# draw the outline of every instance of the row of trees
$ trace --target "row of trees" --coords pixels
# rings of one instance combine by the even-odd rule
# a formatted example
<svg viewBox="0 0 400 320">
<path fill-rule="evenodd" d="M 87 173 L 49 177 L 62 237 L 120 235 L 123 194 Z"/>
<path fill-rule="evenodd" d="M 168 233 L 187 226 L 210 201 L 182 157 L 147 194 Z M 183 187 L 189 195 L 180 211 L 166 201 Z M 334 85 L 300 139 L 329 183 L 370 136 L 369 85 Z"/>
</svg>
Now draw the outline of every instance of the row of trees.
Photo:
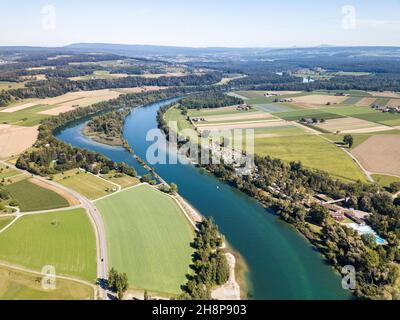
<svg viewBox="0 0 400 320">
<path fill-rule="evenodd" d="M 212 218 L 206 218 L 197 225 L 198 229 L 196 232 L 196 236 L 192 245 L 196 250 L 193 256 L 193 263 L 192 268 L 194 271 L 194 275 L 188 275 L 188 281 L 183 289 L 184 293 L 178 298 L 184 300 L 207 300 L 211 299 L 211 289 L 216 286 L 225 284 L 229 278 L 229 266 L 224 252 L 220 249 L 223 243 L 223 239 L 217 227 Z"/>
<path fill-rule="evenodd" d="M 243 100 L 237 97 L 227 95 L 219 91 L 210 90 L 210 91 L 193 94 L 183 98 L 180 103 L 183 106 L 188 109 L 216 108 L 220 108 L 221 107 L 242 104 L 245 102 Z"/>
</svg>

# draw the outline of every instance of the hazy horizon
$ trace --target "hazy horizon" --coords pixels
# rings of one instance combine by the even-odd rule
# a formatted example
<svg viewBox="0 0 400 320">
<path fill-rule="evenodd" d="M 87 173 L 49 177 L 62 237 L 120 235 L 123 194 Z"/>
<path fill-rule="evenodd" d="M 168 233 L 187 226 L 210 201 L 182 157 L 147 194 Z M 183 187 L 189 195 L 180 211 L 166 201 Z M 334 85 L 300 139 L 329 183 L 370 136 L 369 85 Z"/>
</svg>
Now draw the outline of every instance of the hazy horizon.
<svg viewBox="0 0 400 320">
<path fill-rule="evenodd" d="M 400 0 L 387 0 L 379 2 L 357 0 L 349 1 L 333 0 L 329 2 L 283 0 L 279 2 L 263 0 L 234 1 L 220 0 L 189 1 L 175 0 L 168 1 L 154 0 L 150 3 L 139 0 L 132 1 L 122 0 L 109 1 L 101 0 L 90 0 L 86 1 L 34 0 L 28 2 L 20 0 L 2 0 L 2 9 L 0 13 L 0 25 L 3 32 L 0 42 L 0 46 L 30 46 L 59 47 L 74 43 L 99 43 L 153 45 L 187 47 L 274 48 L 311 47 L 327 44 L 333 46 L 400 46 L 400 21 L 396 15 L 400 8 Z"/>
</svg>

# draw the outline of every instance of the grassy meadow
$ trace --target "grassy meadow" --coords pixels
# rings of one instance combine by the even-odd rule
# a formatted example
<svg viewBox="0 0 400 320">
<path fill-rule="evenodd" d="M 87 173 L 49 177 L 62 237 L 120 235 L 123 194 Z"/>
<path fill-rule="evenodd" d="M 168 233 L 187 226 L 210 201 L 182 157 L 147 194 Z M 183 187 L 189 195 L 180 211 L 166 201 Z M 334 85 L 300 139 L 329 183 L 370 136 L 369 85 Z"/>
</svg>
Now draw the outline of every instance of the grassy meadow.
<svg viewBox="0 0 400 320">
<path fill-rule="evenodd" d="M 50 265 L 54 266 L 57 274 L 77 277 L 87 281 L 94 282 L 96 278 L 96 242 L 94 230 L 85 210 L 81 209 L 74 209 L 67 211 L 30 215 L 26 215 L 20 218 L 9 228 L 0 234 L 0 260 L 9 263 L 27 268 L 36 271 L 41 271 L 43 266 Z"/>
<path fill-rule="evenodd" d="M 193 251 L 190 245 L 194 236 L 194 231 L 184 214 L 173 199 L 147 185 L 142 185 L 116 194 L 96 202 L 97 206 L 103 217 L 105 225 L 110 266 L 127 273 L 130 285 L 134 288 L 170 294 L 177 294 L 181 292 L 180 288 L 186 281 L 186 274 L 190 273 L 191 256 Z"/>
</svg>

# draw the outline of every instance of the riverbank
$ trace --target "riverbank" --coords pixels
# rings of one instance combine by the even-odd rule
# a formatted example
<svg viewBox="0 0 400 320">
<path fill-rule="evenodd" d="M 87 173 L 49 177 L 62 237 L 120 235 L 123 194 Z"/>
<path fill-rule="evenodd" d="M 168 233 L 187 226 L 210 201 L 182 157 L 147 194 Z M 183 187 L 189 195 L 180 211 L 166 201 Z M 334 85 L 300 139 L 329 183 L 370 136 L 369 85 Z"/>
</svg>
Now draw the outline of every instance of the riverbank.
<svg viewBox="0 0 400 320">
<path fill-rule="evenodd" d="M 98 132 L 94 132 L 90 130 L 87 126 L 86 126 L 82 128 L 82 134 L 94 141 L 99 143 L 111 146 L 122 146 L 123 144 L 123 139 L 120 137 L 109 137 L 105 136 Z"/>
</svg>

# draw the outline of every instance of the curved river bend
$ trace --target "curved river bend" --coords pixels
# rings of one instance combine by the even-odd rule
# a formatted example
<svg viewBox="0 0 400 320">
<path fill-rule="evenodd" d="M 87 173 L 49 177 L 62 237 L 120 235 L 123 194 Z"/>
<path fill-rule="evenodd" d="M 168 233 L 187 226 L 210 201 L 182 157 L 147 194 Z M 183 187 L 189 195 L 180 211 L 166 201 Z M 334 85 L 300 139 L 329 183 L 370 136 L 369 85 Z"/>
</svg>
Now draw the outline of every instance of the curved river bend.
<svg viewBox="0 0 400 320">
<path fill-rule="evenodd" d="M 248 294 L 249 299 L 351 299 L 350 294 L 341 288 L 341 279 L 323 259 L 296 230 L 266 210 L 254 200 L 213 177 L 190 165 L 179 164 L 175 165 L 155 165 L 156 170 L 166 181 L 178 183 L 180 194 L 205 216 L 213 216 L 220 229 L 234 249 L 238 251 L 245 260 L 249 270 L 247 274 Z M 157 128 L 156 119 L 157 112 L 160 107 L 169 104 L 173 100 L 167 100 L 136 109 L 126 118 L 124 130 L 125 137 L 134 150 L 141 158 L 145 159 L 148 146 L 153 142 L 146 142 L 146 135 L 149 129 Z M 57 134 L 58 138 L 75 146 L 96 151 L 105 155 L 117 162 L 123 161 L 132 166 L 142 175 L 145 171 L 123 148 L 107 146 L 93 142 L 82 135 L 81 130 L 86 122 L 82 121 L 65 128 Z"/>
</svg>

